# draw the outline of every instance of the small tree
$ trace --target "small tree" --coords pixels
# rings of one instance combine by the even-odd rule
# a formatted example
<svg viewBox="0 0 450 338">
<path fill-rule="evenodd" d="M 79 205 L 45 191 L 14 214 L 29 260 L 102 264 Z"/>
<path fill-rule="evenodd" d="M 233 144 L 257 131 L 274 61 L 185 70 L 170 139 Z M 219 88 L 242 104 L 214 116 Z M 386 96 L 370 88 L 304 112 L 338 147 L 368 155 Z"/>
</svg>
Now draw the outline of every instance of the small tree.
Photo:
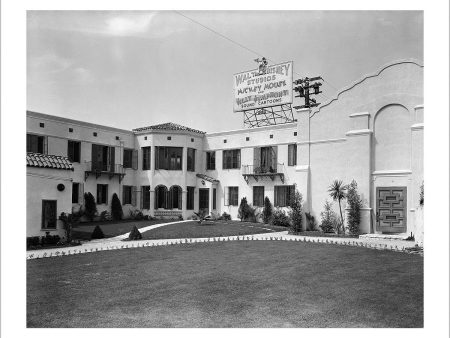
<svg viewBox="0 0 450 338">
<path fill-rule="evenodd" d="M 134 226 L 129 235 L 128 239 L 131 240 L 138 240 L 142 239 L 142 235 L 138 229 L 137 226 Z"/>
<path fill-rule="evenodd" d="M 362 207 L 362 200 L 357 190 L 357 184 L 355 180 L 352 180 L 348 187 L 347 197 L 347 201 L 349 206 L 348 221 L 348 229 L 352 235 L 356 235 L 359 233 L 360 217 L 360 210 Z"/>
<path fill-rule="evenodd" d="M 273 210 L 273 208 L 269 198 L 266 196 L 264 200 L 263 216 L 263 220 L 265 224 L 268 224 L 270 221 L 272 216 Z"/>
<path fill-rule="evenodd" d="M 324 233 L 328 233 L 333 232 L 335 223 L 337 218 L 336 214 L 332 209 L 332 205 L 327 199 L 324 205 L 324 209 L 325 210 L 320 213 L 321 219 L 321 223 L 320 227 Z"/>
<path fill-rule="evenodd" d="M 121 203 L 116 193 L 114 193 L 112 197 L 111 206 L 111 212 L 113 220 L 121 220 L 123 217 L 123 212 Z"/>
<path fill-rule="evenodd" d="M 242 219 L 241 220 L 241 222 L 245 219 L 247 219 L 249 215 L 249 206 L 246 197 L 243 197 L 241 200 L 240 205 L 238 211 L 238 218 Z"/>
<path fill-rule="evenodd" d="M 315 216 L 314 216 L 310 213 L 309 212 L 305 212 L 305 216 L 307 221 L 307 231 L 312 231 L 316 230 L 316 223 Z"/>
<path fill-rule="evenodd" d="M 420 187 L 419 202 L 420 206 L 423 206 L 424 204 L 424 183 L 423 181 Z"/>
<path fill-rule="evenodd" d="M 94 196 L 89 192 L 88 192 L 84 194 L 85 206 L 85 214 L 88 218 L 91 222 L 97 213 L 97 208 Z"/>
<path fill-rule="evenodd" d="M 342 215 L 341 200 L 343 200 L 346 196 L 346 189 L 347 189 L 346 185 L 344 185 L 342 180 L 334 180 L 330 186 L 329 185 L 328 191 L 333 199 L 334 201 L 338 201 L 339 205 L 339 209 L 341 218 L 341 224 L 343 232 L 345 232 L 343 214 Z"/>
<path fill-rule="evenodd" d="M 302 212 L 302 205 L 303 201 L 302 194 L 297 190 L 296 189 L 294 195 L 291 200 L 290 205 L 291 208 L 289 212 L 289 216 L 291 219 L 292 224 L 291 226 L 292 232 L 296 233 L 302 230 L 303 217 Z"/>
<path fill-rule="evenodd" d="M 100 226 L 97 225 L 94 229 L 91 235 L 91 239 L 101 239 L 105 237 L 103 232 L 100 227 Z"/>
<path fill-rule="evenodd" d="M 70 214 L 62 212 L 59 218 L 63 223 L 64 229 L 66 233 L 66 240 L 69 244 L 70 243 L 72 239 L 72 229 L 74 225 L 74 224 L 78 222 L 79 218 L 73 216 L 73 214 Z"/>
</svg>

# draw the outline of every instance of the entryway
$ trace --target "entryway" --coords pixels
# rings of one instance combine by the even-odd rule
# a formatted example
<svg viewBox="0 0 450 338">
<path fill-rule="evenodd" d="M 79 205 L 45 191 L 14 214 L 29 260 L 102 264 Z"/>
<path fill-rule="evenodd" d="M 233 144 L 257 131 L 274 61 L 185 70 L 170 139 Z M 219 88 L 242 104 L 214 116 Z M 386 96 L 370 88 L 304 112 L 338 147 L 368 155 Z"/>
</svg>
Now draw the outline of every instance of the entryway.
<svg viewBox="0 0 450 338">
<path fill-rule="evenodd" d="M 199 210 L 204 210 L 206 215 L 209 215 L 209 189 L 207 188 L 200 188 L 199 191 Z"/>
<path fill-rule="evenodd" d="M 377 231 L 384 233 L 402 233 L 406 232 L 407 226 L 407 187 L 376 187 L 376 225 Z"/>
</svg>

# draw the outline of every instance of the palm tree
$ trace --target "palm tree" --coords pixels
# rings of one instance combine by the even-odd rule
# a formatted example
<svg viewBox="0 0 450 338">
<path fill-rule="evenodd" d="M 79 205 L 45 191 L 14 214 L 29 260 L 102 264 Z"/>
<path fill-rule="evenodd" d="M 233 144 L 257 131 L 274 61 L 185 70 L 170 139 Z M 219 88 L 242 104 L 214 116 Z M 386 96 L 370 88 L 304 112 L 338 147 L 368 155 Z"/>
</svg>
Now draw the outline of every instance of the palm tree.
<svg viewBox="0 0 450 338">
<path fill-rule="evenodd" d="M 343 230 L 344 228 L 344 222 L 341 207 L 341 200 L 343 200 L 346 196 L 346 192 L 347 186 L 343 184 L 343 180 L 334 180 L 330 186 L 329 185 L 328 191 L 333 199 L 334 201 L 338 201 L 339 205 L 341 219 Z"/>
</svg>

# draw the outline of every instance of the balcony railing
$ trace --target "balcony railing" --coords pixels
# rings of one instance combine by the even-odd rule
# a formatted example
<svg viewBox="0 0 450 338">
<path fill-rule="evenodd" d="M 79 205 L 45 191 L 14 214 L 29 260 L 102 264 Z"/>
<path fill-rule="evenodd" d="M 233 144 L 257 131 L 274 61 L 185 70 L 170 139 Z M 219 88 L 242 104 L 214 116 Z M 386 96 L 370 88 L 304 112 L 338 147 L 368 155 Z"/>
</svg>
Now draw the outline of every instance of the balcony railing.
<svg viewBox="0 0 450 338">
<path fill-rule="evenodd" d="M 125 174 L 125 171 L 122 164 L 105 164 L 94 162 L 89 161 L 85 163 L 85 181 L 90 174 L 95 174 L 96 178 L 100 177 L 102 175 L 108 175 L 110 179 L 115 176 L 119 176 L 119 183 L 122 179 Z"/>
<path fill-rule="evenodd" d="M 276 177 L 280 177 L 280 178 L 284 184 L 284 164 L 279 163 L 275 166 L 266 166 L 244 165 L 242 167 L 242 175 L 248 184 L 250 177 L 258 181 L 258 179 L 266 177 L 271 179 L 273 181 Z"/>
</svg>

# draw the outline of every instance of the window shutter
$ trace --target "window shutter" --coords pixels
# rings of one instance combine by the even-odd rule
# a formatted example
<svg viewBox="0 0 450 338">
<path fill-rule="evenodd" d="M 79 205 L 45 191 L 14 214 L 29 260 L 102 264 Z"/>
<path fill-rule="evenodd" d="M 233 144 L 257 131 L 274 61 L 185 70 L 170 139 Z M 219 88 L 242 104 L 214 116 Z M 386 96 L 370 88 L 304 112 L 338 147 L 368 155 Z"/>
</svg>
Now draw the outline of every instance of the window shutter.
<svg viewBox="0 0 450 338">
<path fill-rule="evenodd" d="M 253 171 L 257 168 L 261 166 L 261 148 L 259 147 L 255 147 L 254 150 L 254 159 L 253 164 L 254 166 Z"/>
<path fill-rule="evenodd" d="M 229 202 L 230 196 L 230 194 L 229 187 L 224 187 L 224 205 L 226 206 L 230 205 L 230 200 Z"/>
<path fill-rule="evenodd" d="M 96 198 L 97 204 L 100 204 L 101 198 L 101 190 L 100 185 L 97 184 L 97 200 Z"/>
<path fill-rule="evenodd" d="M 109 170 L 110 172 L 114 172 L 115 170 L 115 147 L 109 147 L 109 160 L 108 158 Z"/>
<path fill-rule="evenodd" d="M 132 169 L 137 170 L 138 168 L 138 150 L 133 150 L 132 155 Z"/>
<path fill-rule="evenodd" d="M 155 194 L 154 207 L 155 210 L 158 209 L 159 197 L 159 189 L 161 188 L 157 187 L 155 190 Z"/>
<path fill-rule="evenodd" d="M 43 151 L 45 155 L 46 154 L 47 156 L 48 152 L 48 139 L 45 135 L 45 137 L 43 137 L 44 147 Z"/>
<path fill-rule="evenodd" d="M 122 189 L 122 205 L 125 205 L 126 203 L 126 197 L 127 191 L 127 189 L 128 191 L 127 186 L 123 186 Z"/>
<path fill-rule="evenodd" d="M 108 205 L 108 185 L 104 185 L 105 190 L 104 188 L 104 190 L 105 204 Z"/>
<path fill-rule="evenodd" d="M 132 186 L 131 189 L 132 189 L 131 194 L 131 204 L 134 206 L 136 206 L 136 198 L 137 188 L 136 186 Z"/>
<path fill-rule="evenodd" d="M 165 192 L 165 202 L 164 209 L 171 209 L 170 196 L 170 192 L 166 187 Z"/>
<path fill-rule="evenodd" d="M 155 170 L 158 170 L 160 167 L 160 154 L 159 147 L 155 147 Z"/>
<path fill-rule="evenodd" d="M 84 196 L 84 183 L 82 183 L 80 182 L 78 186 L 79 191 L 78 198 L 78 202 L 79 204 L 83 204 Z"/>
<path fill-rule="evenodd" d="M 273 146 L 272 148 L 271 146 L 271 165 L 275 173 L 276 171 L 277 173 L 277 146 Z"/>
<path fill-rule="evenodd" d="M 144 192 L 143 194 L 144 188 L 144 186 L 140 186 L 140 208 L 142 211 L 143 207 L 143 198 Z"/>
<path fill-rule="evenodd" d="M 180 188 L 178 188 L 178 209 L 180 209 L 181 211 L 182 207 L 182 189 Z"/>
<path fill-rule="evenodd" d="M 237 168 L 240 168 L 241 166 L 241 150 L 239 150 L 241 149 L 237 150 Z"/>
<path fill-rule="evenodd" d="M 294 144 L 293 147 L 294 151 L 293 152 L 293 165 L 297 165 L 297 144 Z"/>
</svg>

